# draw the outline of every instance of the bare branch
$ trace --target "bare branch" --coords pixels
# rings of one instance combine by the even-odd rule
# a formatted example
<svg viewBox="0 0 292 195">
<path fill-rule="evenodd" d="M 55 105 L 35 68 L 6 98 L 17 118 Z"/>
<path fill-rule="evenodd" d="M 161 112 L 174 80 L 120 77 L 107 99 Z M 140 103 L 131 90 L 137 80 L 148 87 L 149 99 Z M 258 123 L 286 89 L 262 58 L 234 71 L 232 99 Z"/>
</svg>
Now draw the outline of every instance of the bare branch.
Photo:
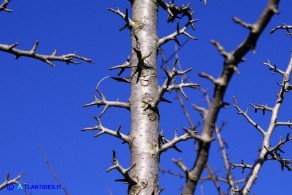
<svg viewBox="0 0 292 195">
<path fill-rule="evenodd" d="M 224 164 L 227 174 L 227 180 L 226 182 L 228 183 L 231 190 L 235 190 L 236 185 L 232 175 L 231 172 L 229 164 L 229 157 L 228 157 L 226 149 L 225 144 L 222 137 L 220 132 L 225 125 L 225 123 L 222 123 L 222 127 L 219 129 L 216 125 L 215 130 L 215 132 L 217 136 L 218 141 L 220 146 L 220 149 L 222 153 L 223 161 L 224 159 Z"/>
<path fill-rule="evenodd" d="M 173 64 L 171 72 L 166 66 L 164 69 L 165 72 L 167 77 L 164 82 L 162 86 L 159 89 L 158 94 L 152 102 L 152 103 L 150 106 L 153 108 L 157 107 L 157 106 L 161 101 L 165 100 L 163 97 L 165 93 L 166 92 L 170 92 L 173 90 L 180 90 L 180 91 L 184 96 L 187 100 L 187 97 L 183 90 L 183 88 L 189 87 L 190 88 L 198 88 L 199 86 L 199 84 L 191 83 L 184 83 L 183 77 L 180 84 L 175 84 L 175 77 L 179 75 L 184 75 L 193 69 L 190 68 L 186 70 L 182 71 L 177 70 L 176 67 L 175 67 L 178 61 L 178 59 L 177 58 Z M 173 84 L 171 86 L 170 84 L 173 80 Z"/>
<path fill-rule="evenodd" d="M 173 90 L 179 90 L 183 95 L 185 99 L 189 99 L 188 98 L 184 91 L 183 92 L 183 88 L 191 88 L 196 89 L 200 87 L 200 85 L 199 84 L 191 83 L 182 83 L 178 84 L 173 84 L 167 87 L 167 91 L 169 92 Z"/>
<path fill-rule="evenodd" d="M 184 134 L 178 137 L 175 131 L 175 135 L 174 137 L 171 141 L 165 138 L 164 137 L 162 133 L 161 132 L 159 136 L 160 144 L 159 153 L 165 152 L 166 151 L 171 148 L 173 148 L 178 151 L 181 152 L 177 147 L 176 144 L 180 142 L 185 141 L 191 138 L 191 136 L 187 133 Z M 195 133 L 198 131 L 193 131 L 193 133 Z"/>
<path fill-rule="evenodd" d="M 50 170 L 50 171 L 57 182 L 62 188 L 66 195 L 69 195 L 69 193 L 66 188 L 61 181 L 57 175 L 55 171 L 51 165 L 45 153 L 42 148 L 43 147 L 40 147 L 40 151 L 47 165 Z"/>
<path fill-rule="evenodd" d="M 276 146 L 270 149 L 269 149 L 265 147 L 265 149 L 270 157 L 267 157 L 266 160 L 274 160 L 278 161 L 281 165 L 282 172 L 283 171 L 285 167 L 288 171 L 290 171 L 292 170 L 290 164 L 291 166 L 292 162 L 290 159 L 285 159 L 281 156 L 279 152 L 284 153 L 286 153 L 281 149 L 284 145 L 284 144 L 292 140 L 292 136 L 291 138 L 289 132 L 284 140 L 283 141 L 281 137 L 280 140 Z"/>
<path fill-rule="evenodd" d="M 116 131 L 115 129 L 115 131 L 104 127 L 101 122 L 99 118 L 95 116 L 94 117 L 95 119 L 98 123 L 99 124 L 93 127 L 84 128 L 80 131 L 98 130 L 100 130 L 101 131 L 93 136 L 96 137 L 97 137 L 103 134 L 106 134 L 111 135 L 120 139 L 127 143 L 129 143 L 131 140 L 129 136 L 125 135 L 120 132 L 121 127 L 120 125 Z"/>
<path fill-rule="evenodd" d="M 191 129 L 185 128 L 182 129 L 187 132 L 190 136 L 201 143 L 206 143 L 204 144 L 208 143 L 206 144 L 210 143 L 216 139 L 212 137 L 210 138 L 204 137 L 197 134 L 196 133 L 198 132 L 194 131 L 194 133 Z"/>
<path fill-rule="evenodd" d="M 290 137 L 290 133 L 289 132 L 286 136 L 286 137 L 283 141 L 281 136 L 280 139 L 278 143 L 278 145 L 277 143 L 275 147 L 274 145 L 274 147 L 269 150 L 271 151 L 281 151 L 282 153 L 281 148 L 281 147 L 285 146 L 283 145 L 292 140 L 292 137 Z"/>
<path fill-rule="evenodd" d="M 271 34 L 280 29 L 283 29 L 287 31 L 287 35 L 292 36 L 292 32 L 291 34 L 290 29 L 292 29 L 292 26 L 291 25 L 287 25 L 283 23 L 283 25 L 279 26 L 274 27 L 276 28 L 271 29 L 270 34 Z"/>
<path fill-rule="evenodd" d="M 92 59 L 87 58 L 77 55 L 77 53 L 72 53 L 59 56 L 56 55 L 57 51 L 56 50 L 50 55 L 45 55 L 36 53 L 36 50 L 39 42 L 37 41 L 36 41 L 31 50 L 22 50 L 15 48 L 18 44 L 19 43 L 15 43 L 11 45 L 0 44 L 0 51 L 2 51 L 15 55 L 16 60 L 17 59 L 20 57 L 24 56 L 32 58 L 37 59 L 46 63 L 53 67 L 55 66 L 52 62 L 52 61 L 56 61 L 65 62 L 68 64 L 79 64 L 81 63 L 77 62 L 73 60 L 76 59 L 91 63 L 92 61 Z"/>
<path fill-rule="evenodd" d="M 229 162 L 231 166 L 232 164 L 232 168 L 234 168 L 241 167 L 242 169 L 242 173 L 244 173 L 244 171 L 246 168 L 251 169 L 253 168 L 253 166 L 245 163 L 244 162 L 242 159 L 241 164 L 236 164 Z"/>
<path fill-rule="evenodd" d="M 250 104 L 250 107 L 251 105 L 254 109 L 255 113 L 257 113 L 257 110 L 262 110 L 263 115 L 265 115 L 265 112 L 268 111 L 272 112 L 272 108 L 267 106 L 268 105 L 259 104 L 253 105 L 255 104 Z"/>
<path fill-rule="evenodd" d="M 159 39 L 157 44 L 158 46 L 159 47 L 164 44 L 170 41 L 171 40 L 173 40 L 177 42 L 179 46 L 180 45 L 181 45 L 178 40 L 177 37 L 182 34 L 186 36 L 190 39 L 195 40 L 196 40 L 198 39 L 192 36 L 188 33 L 186 31 L 188 28 L 188 26 L 194 24 L 192 23 L 199 21 L 197 20 L 192 20 L 190 21 L 189 21 L 185 24 L 183 28 L 179 29 L 179 23 L 177 23 L 177 30 L 171 34 Z"/>
<path fill-rule="evenodd" d="M 185 39 L 185 40 L 180 46 L 179 44 L 180 48 L 179 46 L 178 49 L 173 52 L 167 59 L 163 56 L 162 57 L 161 68 L 163 65 L 164 63 L 164 66 L 167 66 L 167 64 L 175 55 L 177 59 L 178 57 L 177 55 L 181 49 L 188 43 L 189 39 Z M 158 48 L 160 54 L 163 55 L 163 50 L 160 48 Z"/>
<path fill-rule="evenodd" d="M 19 184 L 19 181 L 18 181 L 23 175 L 23 173 L 21 173 L 13 179 L 9 179 L 10 175 L 11 174 L 7 173 L 4 181 L 1 185 L 0 183 L 0 190 L 1 190 L 7 186 L 11 184 Z"/>
<path fill-rule="evenodd" d="M 119 179 L 115 180 L 115 181 L 127 183 L 130 185 L 134 185 L 137 183 L 130 177 L 129 172 L 135 165 L 132 166 L 126 169 L 121 166 L 118 161 L 116 157 L 116 152 L 113 150 L 112 160 L 113 166 L 109 167 L 106 171 L 107 172 L 109 172 L 115 169 L 116 169 L 121 173 L 124 178 L 123 179 Z"/>
<path fill-rule="evenodd" d="M 126 13 L 125 14 L 120 11 L 118 7 L 116 10 L 111 8 L 108 8 L 108 10 L 114 13 L 115 13 L 124 19 L 126 23 L 121 29 L 120 27 L 120 31 L 124 30 L 126 28 L 131 28 L 135 26 L 135 22 L 130 19 L 128 13 L 128 9 L 126 9 Z"/>
<path fill-rule="evenodd" d="M 184 17 L 185 15 L 188 19 L 188 20 L 184 26 L 184 27 L 180 29 L 178 20 L 177 23 L 177 28 L 175 32 L 169 35 L 159 39 L 157 44 L 158 46 L 159 47 L 164 44 L 171 40 L 172 40 L 176 41 L 179 46 L 180 44 L 177 38 L 179 34 L 183 34 L 189 38 L 195 40 L 197 39 L 186 32 L 186 31 L 190 25 L 193 30 L 194 30 L 194 22 L 197 22 L 198 20 L 192 18 L 193 12 L 192 8 L 190 7 L 190 3 L 185 6 L 185 5 L 180 6 L 175 5 L 174 1 L 167 3 L 163 0 L 158 0 L 158 3 L 162 8 L 168 12 L 168 18 L 167 22 L 173 22 L 176 18 L 180 19 Z"/>
<path fill-rule="evenodd" d="M 254 24 L 252 30 L 250 30 L 249 34 L 243 42 L 235 49 L 232 52 L 228 53 L 219 45 L 215 42 L 213 42 L 220 53 L 220 54 L 224 56 L 224 65 L 220 75 L 221 85 L 215 84 L 213 98 L 208 112 L 205 118 L 202 132 L 202 136 L 204 136 L 204 138 L 211 139 L 215 125 L 219 112 L 223 106 L 224 96 L 230 81 L 234 73 L 237 69 L 238 64 L 243 61 L 243 58 L 246 53 L 255 48 L 258 39 L 261 34 L 274 15 L 274 14 L 278 13 L 277 8 L 278 8 L 279 0 L 269 0 L 265 8 L 262 13 Z M 192 168 L 189 172 L 195 178 L 191 180 L 187 180 L 186 184 L 184 188 L 184 194 L 193 194 L 195 190 L 200 177 L 208 160 L 208 156 L 210 149 L 210 143 L 199 142 L 198 148 L 198 152 L 197 157 Z"/>
<path fill-rule="evenodd" d="M 222 85 L 223 83 L 222 84 L 220 78 L 215 79 L 212 75 L 207 74 L 203 72 L 202 72 L 198 74 L 200 77 L 205 78 L 211 81 L 213 84 Z"/>
<path fill-rule="evenodd" d="M 96 90 L 99 94 L 101 98 L 102 99 L 98 99 L 95 95 L 94 98 L 95 100 L 92 102 L 84 105 L 81 107 L 87 107 L 95 105 L 98 106 L 98 107 L 103 105 L 104 107 L 104 108 L 100 114 L 99 117 L 100 117 L 105 113 L 108 108 L 113 107 L 124 108 L 128 110 L 130 109 L 130 107 L 129 103 L 116 101 L 110 101 L 106 100 L 105 96 L 104 95 L 98 87 L 97 86 Z"/>
<path fill-rule="evenodd" d="M 219 195 L 224 195 L 224 193 L 221 188 L 218 182 L 218 179 L 216 175 L 215 177 L 215 175 L 211 168 L 209 164 L 207 162 L 206 167 L 206 169 L 210 177 L 210 179 L 214 184 L 217 190 Z"/>
<path fill-rule="evenodd" d="M 163 174 L 167 174 L 181 178 L 185 178 L 186 176 L 180 173 L 172 172 L 174 171 L 164 169 L 160 167 L 159 169 L 159 173 L 160 172 Z"/>
<path fill-rule="evenodd" d="M 280 140 L 279 144 L 275 147 L 271 149 L 270 147 L 271 143 L 271 137 L 277 125 L 277 120 L 279 113 L 281 107 L 284 99 L 284 97 L 287 91 L 287 86 L 290 79 L 290 77 L 292 70 L 292 57 L 291 55 L 290 60 L 290 61 L 285 72 L 284 71 L 282 83 L 280 85 L 281 87 L 280 91 L 277 96 L 276 102 L 272 110 L 269 126 L 264 137 L 264 138 L 261 149 L 260 148 L 260 153 L 255 163 L 254 164 L 246 183 L 242 190 L 243 194 L 245 195 L 249 193 L 251 188 L 255 181 L 263 165 L 266 160 L 276 160 L 281 163 L 282 171 L 285 167 L 286 168 L 291 171 L 290 163 L 291 165 L 291 160 L 287 159 L 283 159 L 279 153 L 277 152 L 280 151 L 281 153 L 281 148 L 283 144 L 289 141 L 290 141 L 289 134 L 287 135 L 286 139 L 287 140 L 283 142 Z M 270 158 L 267 157 L 270 156 Z"/>
<path fill-rule="evenodd" d="M 283 71 L 278 68 L 277 68 L 276 64 L 272 65 L 271 64 L 269 60 L 267 62 L 263 62 L 263 64 L 269 67 L 269 70 L 273 70 L 273 74 L 277 72 L 278 73 L 282 75 L 283 77 L 284 75 L 284 71 Z"/>
<path fill-rule="evenodd" d="M 109 77 L 119 82 L 131 83 L 131 77 Z"/>
<path fill-rule="evenodd" d="M 255 50 L 257 41 L 259 37 L 273 16 L 278 13 L 278 8 L 279 0 L 269 0 L 266 6 L 261 15 L 258 19 L 252 26 L 250 29 L 250 32 L 248 36 L 232 53 L 235 58 L 235 62 L 240 62 L 242 58 L 247 52 L 251 50 Z"/>
<path fill-rule="evenodd" d="M 173 159 L 172 160 L 185 174 L 187 179 L 189 176 L 189 171 L 185 164 L 181 161 L 183 160 L 179 160 Z"/>
<path fill-rule="evenodd" d="M 255 122 L 249 117 L 247 113 L 248 112 L 248 108 L 245 112 L 241 110 L 241 109 L 238 105 L 238 103 L 235 97 L 236 96 L 233 96 L 234 102 L 233 106 L 237 109 L 238 113 L 239 114 L 243 115 L 247 120 L 247 121 L 255 127 L 262 135 L 263 136 L 267 135 L 266 134 L 265 130 L 262 128 L 261 128 L 259 124 Z"/>
<path fill-rule="evenodd" d="M 277 126 L 286 126 L 291 129 L 292 129 L 292 124 L 291 119 L 287 122 L 278 122 L 277 120 L 276 125 Z"/>
<path fill-rule="evenodd" d="M 184 102 L 180 95 L 178 91 L 176 89 L 176 96 L 178 99 L 183 110 L 184 114 L 186 117 L 190 125 L 191 129 L 195 129 L 195 125 L 193 123 L 189 113 L 186 107 L 185 106 Z"/>
<path fill-rule="evenodd" d="M 218 42 L 214 40 L 211 40 L 211 42 L 217 49 L 220 54 L 225 58 L 227 58 L 230 54 L 224 50 L 223 46 Z"/>
<path fill-rule="evenodd" d="M 193 19 L 192 20 L 193 11 L 191 7 L 190 8 L 190 3 L 185 6 L 186 5 L 183 5 L 180 7 L 174 4 L 174 1 L 167 3 L 163 0 L 158 0 L 158 3 L 162 8 L 168 12 L 168 18 L 167 22 L 173 22 L 176 18 L 180 19 L 185 16 L 188 18 L 188 21 L 192 21 Z M 194 27 L 192 24 L 192 28 L 194 29 Z"/>
<path fill-rule="evenodd" d="M 190 125 L 191 130 L 192 129 L 195 129 L 195 125 L 193 123 L 190 115 L 186 107 L 185 106 L 184 102 L 179 93 L 178 90 L 175 90 L 176 94 L 176 98 L 177 97 L 185 115 Z M 175 45 L 175 53 L 177 60 L 178 58 L 177 66 L 178 66 L 180 71 L 182 71 L 182 66 L 181 66 L 178 53 L 180 48 L 179 49 L 177 45 Z M 184 75 L 183 74 L 182 79 L 186 78 L 184 79 L 187 80 L 190 84 L 191 82 L 191 80 L 186 76 L 188 75 Z M 185 98 L 186 100 L 186 96 L 184 96 Z M 181 93 L 183 92 L 181 91 L 180 91 Z"/>
<path fill-rule="evenodd" d="M 118 72 L 118 76 L 119 76 L 123 73 L 126 68 L 131 68 L 130 61 L 130 55 L 125 62 L 123 64 L 111 67 L 110 69 L 109 67 L 109 70 L 120 69 L 119 74 Z"/>
<path fill-rule="evenodd" d="M 208 109 L 207 109 L 203 107 L 198 106 L 194 104 L 193 105 L 192 104 L 193 108 L 199 112 L 203 120 L 205 120 L 206 114 L 207 116 Z"/>
<path fill-rule="evenodd" d="M 7 8 L 7 6 L 10 2 L 12 0 L 4 0 L 2 4 L 0 6 L 0 13 L 1 11 L 12 12 L 13 10 Z"/>
<path fill-rule="evenodd" d="M 245 23 L 245 22 L 236 17 L 233 17 L 233 21 L 238 24 L 244 27 L 245 28 L 250 29 L 248 30 L 252 30 L 252 26 L 253 28 L 252 24 Z"/>
</svg>

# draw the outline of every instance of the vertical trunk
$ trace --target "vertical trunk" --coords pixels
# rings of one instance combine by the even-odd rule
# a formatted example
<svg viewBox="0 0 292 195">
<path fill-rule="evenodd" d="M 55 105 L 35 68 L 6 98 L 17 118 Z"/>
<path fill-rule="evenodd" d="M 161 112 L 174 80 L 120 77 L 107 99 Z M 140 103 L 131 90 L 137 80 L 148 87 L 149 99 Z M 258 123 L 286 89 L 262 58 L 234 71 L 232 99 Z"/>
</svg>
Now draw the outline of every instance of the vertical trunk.
<svg viewBox="0 0 292 195">
<path fill-rule="evenodd" d="M 130 107 L 131 113 L 131 129 L 130 136 L 133 140 L 130 144 L 131 160 L 131 165 L 135 165 L 131 172 L 131 178 L 137 183 L 129 184 L 128 194 L 137 195 L 135 194 L 143 195 L 158 194 L 158 167 L 159 163 L 158 142 L 158 137 L 159 117 L 158 108 L 152 108 L 149 105 L 154 98 L 158 93 L 157 70 L 156 71 L 157 57 L 157 20 L 158 6 L 156 1 L 144 0 L 133 0 L 132 5 L 133 19 L 135 26 L 131 28 L 132 49 L 131 60 L 130 60 L 132 71 Z"/>
</svg>

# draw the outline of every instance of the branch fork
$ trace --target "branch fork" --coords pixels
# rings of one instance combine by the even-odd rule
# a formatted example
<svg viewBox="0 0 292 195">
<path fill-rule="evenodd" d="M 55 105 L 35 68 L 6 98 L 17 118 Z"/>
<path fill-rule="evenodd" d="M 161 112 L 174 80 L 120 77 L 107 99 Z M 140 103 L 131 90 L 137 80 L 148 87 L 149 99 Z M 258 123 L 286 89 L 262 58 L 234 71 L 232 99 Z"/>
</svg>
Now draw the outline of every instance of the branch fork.
<svg viewBox="0 0 292 195">
<path fill-rule="evenodd" d="M 11 0 L 4 0 L 2 4 L 0 6 L 0 13 L 2 11 L 11 12 L 14 11 L 8 8 L 7 7 Z"/>
<path fill-rule="evenodd" d="M 80 131 L 86 131 L 99 130 L 101 131 L 93 136 L 96 137 L 97 137 L 103 134 L 107 134 L 118 138 L 124 141 L 123 143 L 130 143 L 131 141 L 130 137 L 120 132 L 121 128 L 121 126 L 118 127 L 117 130 L 112 130 L 105 127 L 103 125 L 98 117 L 94 116 L 94 118 L 98 123 L 98 125 L 92 127 L 84 128 Z"/>
<path fill-rule="evenodd" d="M 111 70 L 120 69 L 119 73 L 118 74 L 119 77 L 125 70 L 126 69 L 131 68 L 130 61 L 130 57 L 129 55 L 127 59 L 123 64 L 115 66 L 114 66 L 108 69 Z"/>
<path fill-rule="evenodd" d="M 11 184 L 18 184 L 21 182 L 17 181 L 23 176 L 23 173 L 21 173 L 13 179 L 8 179 L 10 178 L 10 174 L 8 173 L 7 173 L 4 181 L 1 185 L 0 183 L 0 190 L 1 190 Z"/>
<path fill-rule="evenodd" d="M 172 70 L 171 71 L 166 67 L 165 66 L 164 71 L 167 77 L 164 82 L 162 86 L 160 87 L 158 91 L 158 95 L 156 96 L 152 102 L 151 107 L 153 108 L 157 107 L 157 106 L 161 101 L 165 101 L 170 103 L 171 102 L 163 98 L 165 92 L 170 92 L 174 90 L 178 90 L 183 94 L 186 99 L 188 99 L 183 89 L 184 88 L 188 87 L 189 88 L 199 88 L 200 85 L 199 84 L 191 83 L 184 83 L 184 80 L 182 76 L 181 83 L 179 84 L 175 84 L 175 80 L 176 76 L 180 75 L 184 75 L 192 70 L 190 67 L 189 69 L 182 71 L 180 71 L 176 69 L 176 65 L 178 61 L 178 59 L 176 59 L 173 64 L 172 66 Z M 171 85 L 169 84 L 172 82 L 173 82 Z"/>
<path fill-rule="evenodd" d="M 187 31 L 189 25 L 193 25 L 193 23 L 198 21 L 197 19 L 193 19 L 189 21 L 184 25 L 184 27 L 180 29 L 179 24 L 179 22 L 177 22 L 177 27 L 176 31 L 171 34 L 168 35 L 159 39 L 157 43 L 158 47 L 159 47 L 164 44 L 170 41 L 170 40 L 174 40 L 180 47 L 181 45 L 179 41 L 178 41 L 177 37 L 182 34 L 189 38 L 189 39 L 196 40 L 197 40 L 197 38 L 190 35 Z"/>
<path fill-rule="evenodd" d="M 233 106 L 235 107 L 238 112 L 238 114 L 240 114 L 244 116 L 248 122 L 254 126 L 262 135 L 263 136 L 267 135 L 266 134 L 266 131 L 257 123 L 250 118 L 247 113 L 248 113 L 248 109 L 244 112 L 238 105 L 238 103 L 235 97 L 236 96 L 233 96 L 234 102 Z"/>
<path fill-rule="evenodd" d="M 105 96 L 104 95 L 98 87 L 96 87 L 96 91 L 97 91 L 101 98 L 102 99 L 98 99 L 94 94 L 94 101 L 90 103 L 84 105 L 81 107 L 87 107 L 95 105 L 99 107 L 103 105 L 104 107 L 102 111 L 99 116 L 100 117 L 106 112 L 108 108 L 113 107 L 124 108 L 128 110 L 130 109 L 130 107 L 129 103 L 116 101 L 110 101 L 106 100 Z"/>
<path fill-rule="evenodd" d="M 119 162 L 116 157 L 116 153 L 115 150 L 113 150 L 112 159 L 113 166 L 109 167 L 106 171 L 107 172 L 109 172 L 115 169 L 119 171 L 122 175 L 125 178 L 121 179 L 116 179 L 115 181 L 119 182 L 123 182 L 130 185 L 134 185 L 138 183 L 136 182 L 130 177 L 129 172 L 131 169 L 135 167 L 135 165 L 132 166 L 126 169 L 122 167 L 119 163 Z"/>
<path fill-rule="evenodd" d="M 125 14 L 118 9 L 120 8 L 115 9 L 117 10 L 110 8 L 108 8 L 108 10 L 118 15 L 124 19 L 126 23 L 123 27 L 120 28 L 120 31 L 125 30 L 123 29 L 128 28 L 130 29 L 135 26 L 135 22 L 133 21 L 129 18 L 128 9 L 126 9 L 126 13 Z"/>
<path fill-rule="evenodd" d="M 176 145 L 176 144 L 187 140 L 191 138 L 191 136 L 187 133 L 184 134 L 180 136 L 177 136 L 177 131 L 175 131 L 174 138 L 171 140 L 166 139 L 163 135 L 163 130 L 162 130 L 159 136 L 159 146 L 160 144 L 159 153 L 160 153 L 164 152 L 171 148 L 174 148 L 176 151 L 181 152 L 182 152 Z M 193 131 L 193 133 L 195 133 L 198 131 Z"/>
</svg>

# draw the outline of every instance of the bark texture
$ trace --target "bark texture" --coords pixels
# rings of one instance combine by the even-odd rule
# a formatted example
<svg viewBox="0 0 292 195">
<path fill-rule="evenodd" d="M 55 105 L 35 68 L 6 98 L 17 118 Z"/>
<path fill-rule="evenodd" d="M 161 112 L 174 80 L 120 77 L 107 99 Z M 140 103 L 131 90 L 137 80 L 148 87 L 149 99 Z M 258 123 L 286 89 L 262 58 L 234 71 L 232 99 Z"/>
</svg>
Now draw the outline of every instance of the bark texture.
<svg viewBox="0 0 292 195">
<path fill-rule="evenodd" d="M 143 195 L 158 194 L 158 176 L 159 154 L 158 136 L 159 120 L 159 115 L 158 108 L 150 106 L 158 94 L 157 69 L 156 70 L 157 58 L 157 20 L 158 6 L 155 1 L 135 0 L 132 3 L 132 19 L 134 24 L 131 28 L 132 49 L 130 61 L 131 67 L 131 96 L 130 100 L 131 120 L 131 129 L 130 136 L 132 140 L 130 144 L 131 160 L 131 166 L 135 166 L 131 170 L 130 176 L 135 182 L 129 185 L 128 193 L 134 195 L 138 194 Z"/>
</svg>

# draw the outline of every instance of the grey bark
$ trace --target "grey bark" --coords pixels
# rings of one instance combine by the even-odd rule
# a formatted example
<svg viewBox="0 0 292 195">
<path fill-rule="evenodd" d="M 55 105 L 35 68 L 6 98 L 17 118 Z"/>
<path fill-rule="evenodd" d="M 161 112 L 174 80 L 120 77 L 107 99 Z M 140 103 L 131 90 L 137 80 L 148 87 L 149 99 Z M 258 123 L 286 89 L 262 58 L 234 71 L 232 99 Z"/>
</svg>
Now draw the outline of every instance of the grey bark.
<svg viewBox="0 0 292 195">
<path fill-rule="evenodd" d="M 158 94 L 157 69 L 156 71 L 157 57 L 157 20 L 158 6 L 155 1 L 136 0 L 132 2 L 132 19 L 135 24 L 131 28 L 132 49 L 130 63 L 132 68 L 131 73 L 131 95 L 130 99 L 131 121 L 131 130 L 130 135 L 132 142 L 130 143 L 131 161 L 131 166 L 134 166 L 130 175 L 135 182 L 129 185 L 128 193 L 131 194 L 147 195 L 154 194 L 158 194 L 158 174 L 159 156 L 158 139 L 159 117 L 158 108 L 150 106 L 154 99 Z"/>
</svg>

